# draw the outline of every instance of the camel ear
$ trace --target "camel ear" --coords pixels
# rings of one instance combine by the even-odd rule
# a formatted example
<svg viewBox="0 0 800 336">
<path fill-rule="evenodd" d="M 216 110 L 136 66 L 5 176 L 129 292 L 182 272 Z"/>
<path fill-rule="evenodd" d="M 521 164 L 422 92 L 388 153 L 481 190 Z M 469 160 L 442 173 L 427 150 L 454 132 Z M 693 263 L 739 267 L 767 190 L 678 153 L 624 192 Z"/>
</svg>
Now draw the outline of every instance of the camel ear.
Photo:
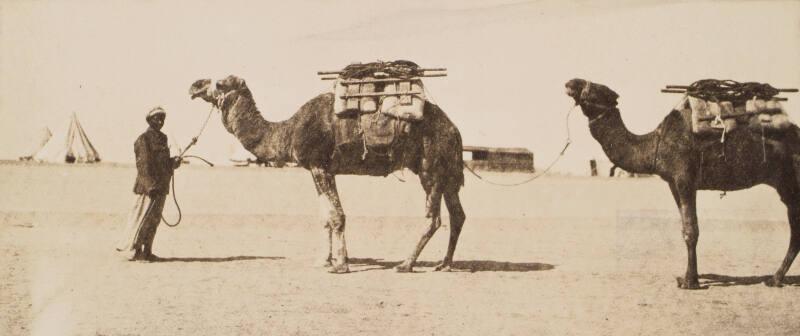
<svg viewBox="0 0 800 336">
<path fill-rule="evenodd" d="M 608 91 L 609 97 L 609 98 L 614 100 L 615 102 L 619 97 L 619 95 L 615 92 L 614 91 L 609 89 Z"/>
<path fill-rule="evenodd" d="M 603 101 L 605 101 L 616 106 L 618 97 L 619 97 L 618 94 L 606 86 L 601 84 L 592 84 L 595 85 L 599 88 L 595 91 L 602 95 Z"/>
<path fill-rule="evenodd" d="M 246 87 L 246 84 L 244 79 L 236 77 L 237 83 L 237 87 L 242 88 Z"/>
</svg>

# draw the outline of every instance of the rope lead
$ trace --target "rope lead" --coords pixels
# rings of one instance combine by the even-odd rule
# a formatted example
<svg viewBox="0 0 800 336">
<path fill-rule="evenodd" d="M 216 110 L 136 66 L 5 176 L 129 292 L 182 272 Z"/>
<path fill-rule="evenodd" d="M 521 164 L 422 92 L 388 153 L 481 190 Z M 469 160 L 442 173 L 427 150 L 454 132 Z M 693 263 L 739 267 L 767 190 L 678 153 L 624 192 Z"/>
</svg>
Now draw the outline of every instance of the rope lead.
<svg viewBox="0 0 800 336">
<path fill-rule="evenodd" d="M 478 174 L 471 168 L 464 163 L 464 167 L 479 179 L 489 184 L 500 186 L 517 186 L 528 183 L 548 173 L 553 166 L 562 158 L 571 143 L 571 135 L 569 121 L 570 116 L 574 109 L 577 105 L 573 105 L 568 112 L 565 120 L 566 130 L 566 136 L 565 143 L 563 148 L 560 152 L 558 156 L 540 173 L 520 182 L 514 183 L 503 183 L 493 182 L 484 178 Z"/>
<path fill-rule="evenodd" d="M 176 158 L 181 161 L 185 158 L 195 158 L 200 160 L 212 167 L 215 165 L 202 157 L 191 155 L 185 155 L 188 150 L 197 143 L 198 140 L 204 131 L 216 106 L 212 105 L 207 116 L 198 133 L 197 136 L 193 137 L 187 146 Z M 170 227 L 175 227 L 179 225 L 182 219 L 182 213 L 177 198 L 175 188 L 175 176 L 173 172 L 170 181 L 174 203 L 178 213 L 178 218 L 174 224 L 168 222 L 164 217 L 162 211 L 161 220 L 166 225 Z M 152 204 L 148 208 L 147 213 L 151 212 Z"/>
</svg>

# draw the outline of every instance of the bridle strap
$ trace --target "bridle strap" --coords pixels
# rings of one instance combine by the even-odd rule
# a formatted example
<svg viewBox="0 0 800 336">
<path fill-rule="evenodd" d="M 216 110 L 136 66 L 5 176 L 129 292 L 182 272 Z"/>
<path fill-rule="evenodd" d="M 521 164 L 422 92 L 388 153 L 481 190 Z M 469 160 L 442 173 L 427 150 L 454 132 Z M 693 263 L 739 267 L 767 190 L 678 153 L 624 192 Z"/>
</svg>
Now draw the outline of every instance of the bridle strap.
<svg viewBox="0 0 800 336">
<path fill-rule="evenodd" d="M 609 107 L 598 104 L 597 103 L 587 102 L 586 99 L 591 91 L 592 85 L 591 81 L 586 81 L 586 84 L 582 90 L 579 96 L 579 105 L 585 105 L 592 106 L 595 108 L 603 110 L 600 114 L 593 118 L 589 120 L 589 125 L 603 118 L 607 115 L 610 110 L 614 109 L 613 107 Z"/>
<path fill-rule="evenodd" d="M 592 83 L 590 81 L 586 81 L 586 84 L 583 89 L 579 97 L 580 102 L 584 102 L 586 98 L 587 98 L 591 88 Z"/>
<path fill-rule="evenodd" d="M 589 124 L 591 124 L 601 119 L 602 119 L 608 115 L 610 111 L 615 110 L 615 108 L 613 107 L 609 107 L 601 105 L 594 103 L 585 102 L 581 104 L 584 105 L 592 106 L 593 108 L 602 110 L 602 112 L 593 118 L 589 120 Z"/>
</svg>

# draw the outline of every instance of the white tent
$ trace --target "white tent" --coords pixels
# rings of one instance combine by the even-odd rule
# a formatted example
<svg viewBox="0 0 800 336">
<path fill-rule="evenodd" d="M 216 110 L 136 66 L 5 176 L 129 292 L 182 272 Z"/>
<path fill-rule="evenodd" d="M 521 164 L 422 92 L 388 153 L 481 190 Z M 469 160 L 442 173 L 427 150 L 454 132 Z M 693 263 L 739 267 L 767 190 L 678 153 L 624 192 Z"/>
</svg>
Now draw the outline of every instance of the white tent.
<svg viewBox="0 0 800 336">
<path fill-rule="evenodd" d="M 48 127 L 44 127 L 30 137 L 29 146 L 25 148 L 24 155 L 19 157 L 20 160 L 25 161 L 32 160 L 35 154 L 37 153 L 45 146 L 52 136 L 52 133 Z"/>
<path fill-rule="evenodd" d="M 99 154 L 92 144 L 77 118 L 74 112 L 67 122 L 58 127 L 45 145 L 34 155 L 34 159 L 41 162 L 74 163 L 91 163 L 100 161 Z"/>
</svg>

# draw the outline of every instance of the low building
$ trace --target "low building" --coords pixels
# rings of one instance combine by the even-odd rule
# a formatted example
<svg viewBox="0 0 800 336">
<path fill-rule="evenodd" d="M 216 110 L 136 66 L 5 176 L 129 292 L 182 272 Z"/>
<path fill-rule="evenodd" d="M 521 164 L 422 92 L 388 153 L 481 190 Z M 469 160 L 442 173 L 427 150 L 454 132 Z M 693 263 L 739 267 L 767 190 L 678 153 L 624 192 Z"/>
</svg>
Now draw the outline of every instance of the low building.
<svg viewBox="0 0 800 336">
<path fill-rule="evenodd" d="M 532 152 L 524 148 L 501 148 L 473 146 L 463 146 L 465 164 L 470 168 L 474 170 L 508 171 L 534 172 L 534 157 Z"/>
</svg>

